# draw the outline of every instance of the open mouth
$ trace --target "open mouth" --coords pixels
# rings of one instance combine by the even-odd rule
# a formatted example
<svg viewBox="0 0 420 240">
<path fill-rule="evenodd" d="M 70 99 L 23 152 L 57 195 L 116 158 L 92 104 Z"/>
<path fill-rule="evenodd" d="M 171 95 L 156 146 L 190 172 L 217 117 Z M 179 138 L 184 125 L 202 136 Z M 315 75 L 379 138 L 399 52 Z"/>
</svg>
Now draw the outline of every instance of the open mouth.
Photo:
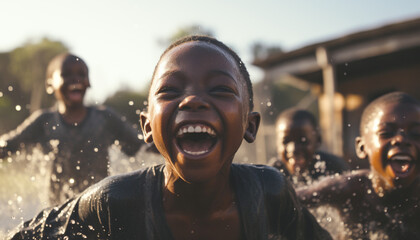
<svg viewBox="0 0 420 240">
<path fill-rule="evenodd" d="M 213 148 L 217 141 L 217 136 L 215 130 L 209 126 L 202 124 L 188 124 L 181 127 L 178 131 L 176 137 L 177 144 L 182 151 L 188 154 L 196 156 L 205 154 L 209 152 Z"/>
<path fill-rule="evenodd" d="M 396 155 L 390 158 L 390 165 L 393 171 L 397 177 L 404 177 L 408 175 L 414 167 L 414 161 L 412 157 L 408 155 Z"/>
<path fill-rule="evenodd" d="M 79 101 L 83 100 L 83 97 L 86 89 L 84 85 L 80 83 L 75 83 L 77 84 L 72 84 L 68 85 L 67 90 L 67 94 L 68 98 L 72 101 Z"/>
</svg>

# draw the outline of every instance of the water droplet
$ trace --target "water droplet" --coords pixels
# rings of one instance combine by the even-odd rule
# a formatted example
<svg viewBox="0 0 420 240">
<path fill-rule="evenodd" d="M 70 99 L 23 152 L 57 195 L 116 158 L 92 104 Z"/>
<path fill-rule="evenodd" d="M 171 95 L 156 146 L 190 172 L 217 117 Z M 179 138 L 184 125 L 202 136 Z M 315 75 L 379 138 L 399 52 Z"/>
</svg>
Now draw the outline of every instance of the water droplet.
<svg viewBox="0 0 420 240">
<path fill-rule="evenodd" d="M 13 91 L 13 86 L 8 86 L 8 91 L 11 92 Z"/>
<path fill-rule="evenodd" d="M 98 148 L 94 148 L 94 152 L 98 152 L 99 151 Z"/>
<path fill-rule="evenodd" d="M 128 103 L 131 107 L 132 105 L 133 107 L 134 103 L 133 101 L 129 101 Z"/>
<path fill-rule="evenodd" d="M 15 107 L 16 111 L 21 111 L 21 106 L 20 105 L 16 105 Z"/>
<path fill-rule="evenodd" d="M 268 106 L 266 107 L 270 107 L 272 104 L 269 100 L 266 105 Z"/>
<path fill-rule="evenodd" d="M 0 97 L 3 97 L 3 92 L 0 91 Z"/>
</svg>

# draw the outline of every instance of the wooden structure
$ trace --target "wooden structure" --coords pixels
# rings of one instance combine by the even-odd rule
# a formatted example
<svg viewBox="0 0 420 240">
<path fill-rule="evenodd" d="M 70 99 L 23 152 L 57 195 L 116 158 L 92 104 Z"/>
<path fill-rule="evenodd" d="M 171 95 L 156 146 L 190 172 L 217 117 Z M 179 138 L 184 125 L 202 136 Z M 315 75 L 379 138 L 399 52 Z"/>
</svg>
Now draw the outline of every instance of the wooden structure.
<svg viewBox="0 0 420 240">
<path fill-rule="evenodd" d="M 367 163 L 357 160 L 354 153 L 354 138 L 359 135 L 359 122 L 362 111 L 369 102 L 380 95 L 393 91 L 404 91 L 420 99 L 420 18 L 395 23 L 366 31 L 358 32 L 327 41 L 314 44 L 291 51 L 274 55 L 268 58 L 255 61 L 254 64 L 264 70 L 264 81 L 278 81 L 284 79 L 290 79 L 291 75 L 296 82 L 301 81 L 311 85 L 318 100 L 320 125 L 322 131 L 324 148 L 336 154 L 341 155 L 352 162 L 354 166 L 366 167 Z"/>
</svg>

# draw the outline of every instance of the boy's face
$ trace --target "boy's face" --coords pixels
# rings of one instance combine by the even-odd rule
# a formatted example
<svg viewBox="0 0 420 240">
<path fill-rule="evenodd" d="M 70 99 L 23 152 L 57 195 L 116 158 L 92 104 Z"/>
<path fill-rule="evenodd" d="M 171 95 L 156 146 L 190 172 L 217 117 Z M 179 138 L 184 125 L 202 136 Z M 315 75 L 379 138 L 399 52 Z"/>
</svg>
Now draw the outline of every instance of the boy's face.
<svg viewBox="0 0 420 240">
<path fill-rule="evenodd" d="M 222 50 L 217 47 L 207 43 L 197 42 L 188 42 L 175 47 L 164 55 L 156 70 L 149 94 L 149 111 L 141 115 L 142 128 L 147 142 L 152 140 L 158 149 L 165 158 L 168 166 L 173 174 L 187 182 L 198 182 L 207 180 L 230 169 L 231 162 L 244 137 L 249 142 L 253 142 L 258 126 L 260 116 L 256 113 L 249 113 L 247 89 L 233 58 Z"/>
<path fill-rule="evenodd" d="M 318 134 L 309 120 L 305 119 L 294 121 L 284 118 L 279 120 L 276 127 L 277 141 L 277 148 L 279 156 L 287 168 L 289 172 L 293 174 L 297 172 L 301 172 L 307 170 L 313 159 L 316 150 L 320 143 Z"/>
<path fill-rule="evenodd" d="M 420 107 L 412 104 L 390 103 L 384 103 L 372 112 L 373 118 L 369 123 L 366 123 L 365 131 L 362 135 L 361 141 L 357 142 L 359 149 L 359 156 L 365 154 L 369 159 L 373 172 L 383 179 L 392 187 L 400 186 L 405 187 L 411 184 L 420 174 L 420 168 L 419 164 L 420 158 Z"/>
<path fill-rule="evenodd" d="M 71 107 L 83 105 L 83 100 L 85 95 L 86 89 L 90 86 L 88 74 L 88 70 L 84 62 L 69 57 L 64 60 L 61 69 L 57 69 L 53 74 L 52 86 L 57 100 L 62 101 L 67 107 Z"/>
</svg>

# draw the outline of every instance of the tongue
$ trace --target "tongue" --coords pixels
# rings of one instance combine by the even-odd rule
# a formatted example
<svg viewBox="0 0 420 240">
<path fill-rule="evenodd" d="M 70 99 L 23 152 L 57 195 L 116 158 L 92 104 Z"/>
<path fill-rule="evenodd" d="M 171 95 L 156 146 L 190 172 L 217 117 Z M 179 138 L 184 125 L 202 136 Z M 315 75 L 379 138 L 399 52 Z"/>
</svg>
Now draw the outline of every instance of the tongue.
<svg viewBox="0 0 420 240">
<path fill-rule="evenodd" d="M 203 153 L 208 151 L 211 147 L 213 145 L 213 141 L 211 139 L 207 138 L 202 139 L 186 138 L 181 138 L 183 139 L 179 139 L 179 144 L 182 150 L 189 152 L 197 152 L 195 153 L 203 152 Z"/>
<path fill-rule="evenodd" d="M 410 166 L 410 162 L 408 161 L 391 161 L 391 166 L 394 172 L 397 173 L 405 173 L 409 170 Z"/>
</svg>

